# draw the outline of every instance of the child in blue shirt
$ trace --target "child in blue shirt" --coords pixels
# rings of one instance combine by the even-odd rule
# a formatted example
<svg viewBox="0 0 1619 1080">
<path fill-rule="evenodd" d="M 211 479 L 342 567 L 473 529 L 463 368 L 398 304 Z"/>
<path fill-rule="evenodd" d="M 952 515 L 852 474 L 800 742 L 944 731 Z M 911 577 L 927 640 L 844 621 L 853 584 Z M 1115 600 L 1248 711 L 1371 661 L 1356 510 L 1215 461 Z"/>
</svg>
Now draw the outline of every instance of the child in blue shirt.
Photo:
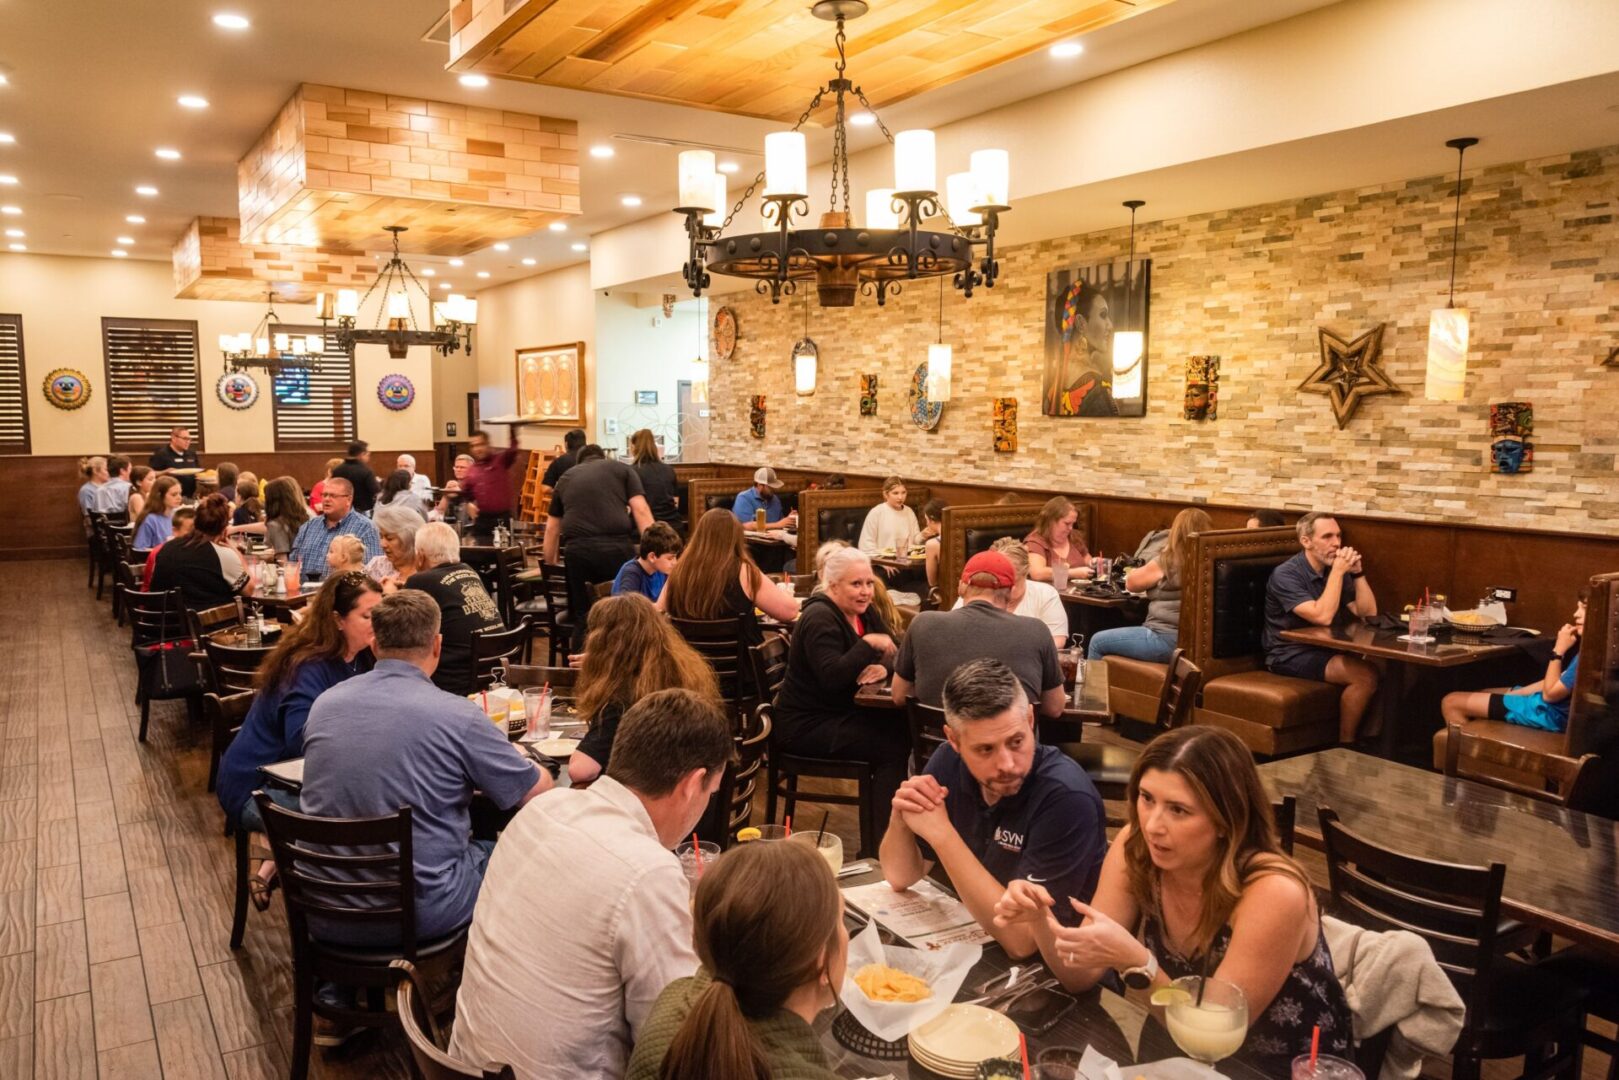
<svg viewBox="0 0 1619 1080">
<path fill-rule="evenodd" d="M 656 602 L 683 548 L 683 541 L 670 525 L 656 521 L 642 532 L 638 557 L 623 563 L 613 582 L 612 595 L 616 596 L 628 593 L 639 593 L 651 601 Z"/>
<path fill-rule="evenodd" d="M 1571 623 L 1563 626 L 1556 637 L 1552 656 L 1543 681 L 1509 689 L 1501 688 L 1478 692 L 1457 692 L 1449 694 L 1443 699 L 1442 710 L 1447 726 L 1464 724 L 1470 719 L 1486 718 L 1552 732 L 1563 732 L 1568 725 L 1569 709 L 1578 668 L 1578 655 L 1569 655 L 1581 638 L 1585 617 L 1585 601 L 1583 591 Z"/>
</svg>

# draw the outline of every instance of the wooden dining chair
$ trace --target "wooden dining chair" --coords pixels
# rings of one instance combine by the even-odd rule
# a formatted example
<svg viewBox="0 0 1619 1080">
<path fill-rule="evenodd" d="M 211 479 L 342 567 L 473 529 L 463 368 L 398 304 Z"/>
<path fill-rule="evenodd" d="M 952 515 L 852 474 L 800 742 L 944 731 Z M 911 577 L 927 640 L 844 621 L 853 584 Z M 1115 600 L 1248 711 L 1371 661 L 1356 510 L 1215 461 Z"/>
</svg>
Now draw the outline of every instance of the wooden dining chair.
<svg viewBox="0 0 1619 1080">
<path fill-rule="evenodd" d="M 549 686 L 558 697 L 569 698 L 573 697 L 581 674 L 580 669 L 569 667 L 557 667 L 517 664 L 509 664 L 506 669 L 505 684 L 515 689 Z"/>
<path fill-rule="evenodd" d="M 254 792 L 281 880 L 292 951 L 294 1010 L 294 1030 L 290 1074 L 293 1080 L 307 1080 L 314 1016 L 318 1014 L 344 1026 L 386 1027 L 393 1022 L 384 1005 L 384 992 L 394 987 L 398 976 L 391 966 L 396 959 L 439 965 L 458 965 L 465 951 L 467 928 L 427 941 L 417 940 L 412 808 L 402 806 L 395 814 L 368 818 L 321 818 L 281 808 L 262 791 Z M 367 1008 L 330 1005 L 317 999 L 315 991 L 321 981 L 366 990 Z M 345 931 L 373 935 L 391 930 L 398 946 L 366 947 L 342 944 Z M 323 926 L 319 938 L 310 930 L 312 916 Z"/>
<path fill-rule="evenodd" d="M 1388 849 L 1346 827 L 1330 807 L 1320 806 L 1318 811 L 1335 914 L 1373 931 L 1411 931 L 1424 939 L 1462 997 L 1466 1008 L 1464 1026 L 1453 1049 L 1452 1076 L 1460 1080 L 1479 1080 L 1483 1060 L 1525 1057 L 1521 1080 L 1578 1075 L 1585 1010 L 1583 988 L 1536 967 L 1503 955 L 1498 933 L 1506 865 L 1473 866 L 1431 860 Z"/>
<path fill-rule="evenodd" d="M 202 689 L 195 664 L 186 645 L 185 608 L 180 590 L 176 588 L 165 592 L 125 591 L 125 609 L 131 623 L 131 648 L 137 664 L 137 702 L 140 706 L 139 741 L 145 742 L 152 700 L 184 699 L 194 721 L 200 717 Z"/>
<path fill-rule="evenodd" d="M 1293 856 L 1296 832 L 1297 800 L 1293 795 L 1287 795 L 1278 801 L 1272 802 L 1271 807 L 1281 849 L 1289 856 Z"/>
<path fill-rule="evenodd" d="M 573 623 L 568 601 L 566 575 L 562 565 L 541 563 L 541 588 L 543 596 L 534 600 L 518 603 L 517 608 L 519 613 L 538 620 L 535 625 L 545 631 L 548 642 L 548 665 L 555 667 L 565 662 L 569 654 Z"/>
<path fill-rule="evenodd" d="M 740 617 L 710 620 L 671 618 L 670 623 L 688 644 L 707 660 L 718 681 L 720 692 L 735 726 L 756 699 L 745 655 Z"/>
<path fill-rule="evenodd" d="M 751 823 L 752 809 L 767 751 L 772 726 L 771 705 L 764 703 L 756 707 L 746 724 L 736 730 L 733 735 L 734 753 L 723 772 L 721 784 L 711 802 L 700 829 L 701 836 L 716 836 L 723 851 L 734 843 L 736 833 Z"/>
<path fill-rule="evenodd" d="M 472 691 L 485 690 L 494 684 L 496 673 L 518 659 L 525 649 L 530 636 L 530 621 L 525 617 L 511 628 L 506 630 L 474 631 L 472 635 L 473 684 Z"/>
<path fill-rule="evenodd" d="M 113 608 L 118 627 L 126 625 L 128 618 L 126 607 L 126 594 L 133 591 L 139 591 L 143 588 L 144 562 L 119 562 L 114 569 L 114 601 Z"/>
<path fill-rule="evenodd" d="M 203 713 L 211 732 L 210 760 L 206 790 L 213 793 L 216 788 L 220 762 L 224 753 L 238 734 L 257 693 L 251 686 L 224 693 L 208 692 L 203 695 Z"/>
<path fill-rule="evenodd" d="M 913 774 L 921 774 L 937 748 L 947 741 L 945 712 L 942 708 L 923 704 L 913 696 L 906 700 L 906 712 L 912 747 L 911 761 Z"/>
<path fill-rule="evenodd" d="M 1599 797 L 1599 755 L 1588 753 L 1576 758 L 1566 758 L 1540 753 L 1502 741 L 1470 734 L 1464 725 L 1449 725 L 1445 743 L 1444 775 L 1469 780 L 1571 809 L 1584 811 L 1593 808 Z M 1511 776 L 1536 776 L 1542 782 L 1538 785 L 1515 780 Z"/>
<path fill-rule="evenodd" d="M 395 993 L 395 1010 L 409 1045 L 414 1062 L 423 1080 L 516 1080 L 510 1065 L 487 1063 L 480 1068 L 466 1065 L 447 1053 L 448 1040 L 435 1017 L 425 982 L 410 961 L 399 958 L 390 965 L 398 977 Z"/>
</svg>

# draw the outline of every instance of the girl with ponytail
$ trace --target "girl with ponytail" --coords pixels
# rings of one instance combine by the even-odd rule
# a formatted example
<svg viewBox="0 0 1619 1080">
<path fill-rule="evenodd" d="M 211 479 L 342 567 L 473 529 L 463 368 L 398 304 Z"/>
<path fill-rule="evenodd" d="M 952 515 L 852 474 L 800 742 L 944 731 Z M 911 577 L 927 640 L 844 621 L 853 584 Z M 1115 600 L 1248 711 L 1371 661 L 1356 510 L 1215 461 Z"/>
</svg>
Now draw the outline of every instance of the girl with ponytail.
<svg viewBox="0 0 1619 1080">
<path fill-rule="evenodd" d="M 695 897 L 693 943 L 701 964 L 697 975 L 672 982 L 659 997 L 640 1032 L 625 1080 L 835 1080 L 811 1026 L 818 1012 L 834 1004 L 845 973 L 849 937 L 843 923 L 841 898 L 829 867 L 810 845 L 788 841 L 743 843 L 713 862 L 702 878 Z"/>
</svg>

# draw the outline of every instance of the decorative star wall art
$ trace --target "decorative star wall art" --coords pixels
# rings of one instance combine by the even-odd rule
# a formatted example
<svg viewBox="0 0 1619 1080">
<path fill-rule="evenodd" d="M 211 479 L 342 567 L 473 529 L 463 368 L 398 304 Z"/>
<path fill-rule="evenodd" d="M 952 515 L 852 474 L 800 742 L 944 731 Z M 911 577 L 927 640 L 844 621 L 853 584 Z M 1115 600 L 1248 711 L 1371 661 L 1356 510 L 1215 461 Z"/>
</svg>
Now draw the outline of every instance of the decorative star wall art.
<svg viewBox="0 0 1619 1080">
<path fill-rule="evenodd" d="M 1348 342 L 1324 327 L 1319 329 L 1321 363 L 1297 388 L 1302 392 L 1328 395 L 1339 430 L 1344 428 L 1353 416 L 1363 398 L 1383 394 L 1404 394 L 1381 368 L 1381 343 L 1385 324 L 1381 324 Z"/>
</svg>

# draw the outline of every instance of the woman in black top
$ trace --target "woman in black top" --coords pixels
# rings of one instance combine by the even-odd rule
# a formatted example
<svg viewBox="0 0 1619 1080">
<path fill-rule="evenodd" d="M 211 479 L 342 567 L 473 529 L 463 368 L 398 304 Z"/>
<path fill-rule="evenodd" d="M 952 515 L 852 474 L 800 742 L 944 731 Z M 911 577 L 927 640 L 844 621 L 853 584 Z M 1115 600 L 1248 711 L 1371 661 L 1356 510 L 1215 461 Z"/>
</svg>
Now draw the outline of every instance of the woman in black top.
<svg viewBox="0 0 1619 1080">
<path fill-rule="evenodd" d="M 754 612 L 755 607 L 779 621 L 790 622 L 798 616 L 798 603 L 764 576 L 747 551 L 742 526 L 729 510 L 718 508 L 707 511 L 694 526 L 691 536 L 656 604 L 674 619 L 707 620 L 740 618 L 740 633 L 745 646 L 759 645 L 763 637 Z"/>
<path fill-rule="evenodd" d="M 207 497 L 197 508 L 192 531 L 163 545 L 157 552 L 149 590 L 158 592 L 180 588 L 186 608 L 200 610 L 232 602 L 237 594 L 251 594 L 251 582 L 239 554 L 223 540 L 230 514 L 230 504 L 225 497 L 216 493 Z"/>
<path fill-rule="evenodd" d="M 684 523 L 678 504 L 678 482 L 673 468 L 662 460 L 654 435 L 650 430 L 643 428 L 631 435 L 630 446 L 633 466 L 640 478 L 649 507 L 655 520 L 669 524 L 679 532 L 684 532 Z"/>
<path fill-rule="evenodd" d="M 775 741 L 788 752 L 817 757 L 869 761 L 876 767 L 875 805 L 885 812 L 905 775 L 911 745 L 904 713 L 896 711 L 857 707 L 853 699 L 860 686 L 883 681 L 890 673 L 898 647 L 871 602 L 877 583 L 868 556 L 854 548 L 840 548 L 828 554 L 822 569 L 823 591 L 805 600 L 792 635 L 786 679 L 777 697 Z"/>
</svg>

